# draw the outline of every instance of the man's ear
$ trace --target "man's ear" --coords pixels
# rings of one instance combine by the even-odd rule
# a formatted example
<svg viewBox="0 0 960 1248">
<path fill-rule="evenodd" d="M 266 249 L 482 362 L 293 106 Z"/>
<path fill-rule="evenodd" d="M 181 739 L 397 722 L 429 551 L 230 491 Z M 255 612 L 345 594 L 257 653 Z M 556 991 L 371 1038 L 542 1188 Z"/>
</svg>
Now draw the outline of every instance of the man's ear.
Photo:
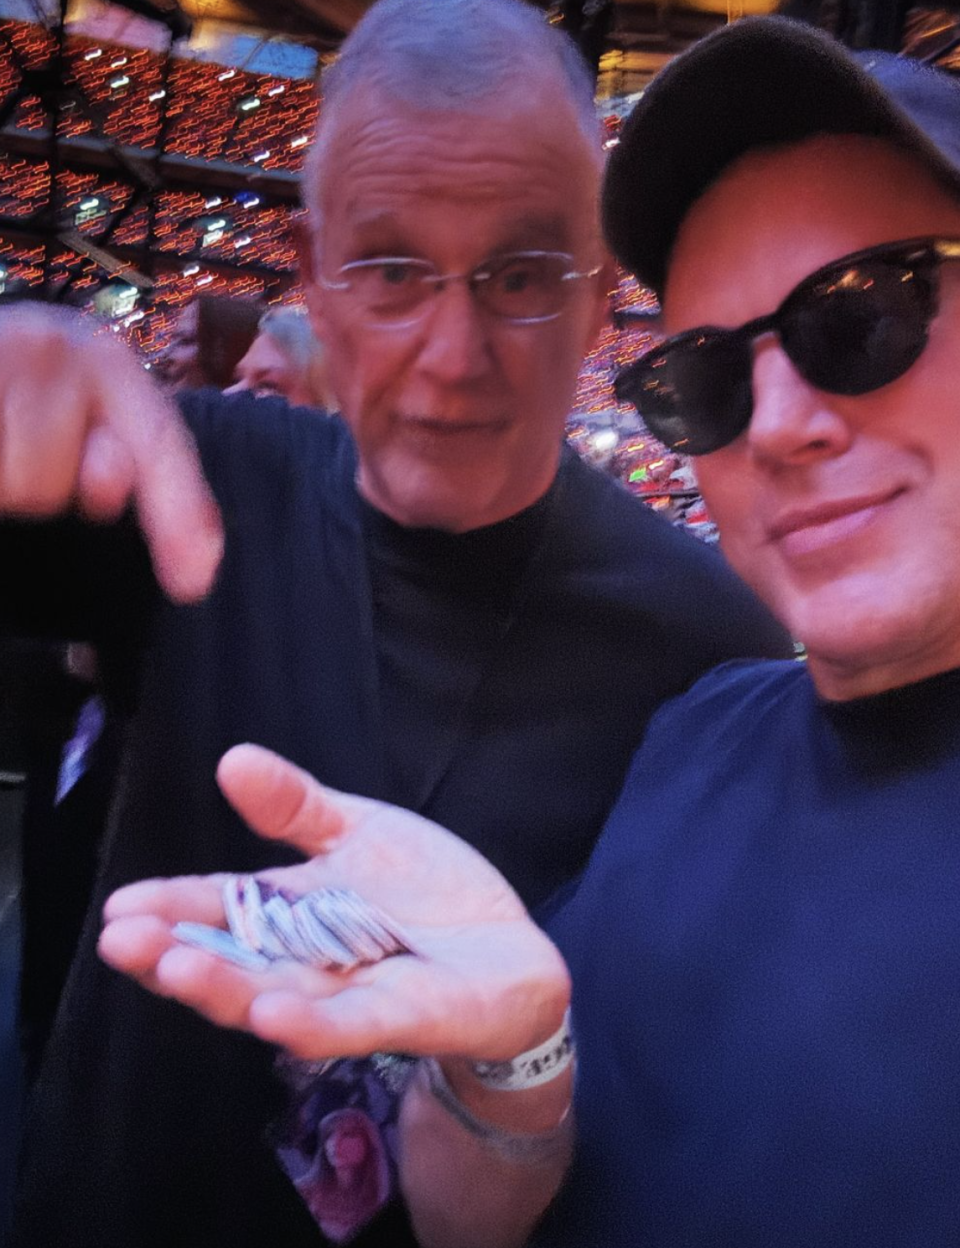
<svg viewBox="0 0 960 1248">
<path fill-rule="evenodd" d="M 291 224 L 294 244 L 297 252 L 301 283 L 303 287 L 312 327 L 317 337 L 322 341 L 326 339 L 325 290 L 319 280 L 319 259 L 315 233 L 311 227 L 309 215 L 304 209 L 293 216 Z"/>
</svg>

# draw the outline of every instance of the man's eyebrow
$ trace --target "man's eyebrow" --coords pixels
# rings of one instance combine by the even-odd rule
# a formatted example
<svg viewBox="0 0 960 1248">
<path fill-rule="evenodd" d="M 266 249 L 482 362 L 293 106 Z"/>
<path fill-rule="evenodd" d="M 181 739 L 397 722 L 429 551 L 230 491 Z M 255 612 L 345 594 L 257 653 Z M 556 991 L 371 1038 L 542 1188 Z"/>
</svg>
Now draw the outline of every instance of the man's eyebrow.
<svg viewBox="0 0 960 1248">
<path fill-rule="evenodd" d="M 501 243 L 497 247 L 498 252 L 518 250 L 568 250 L 570 243 L 570 233 L 568 221 L 560 214 L 552 215 L 541 217 L 532 217 L 511 223 L 504 232 Z"/>
<path fill-rule="evenodd" d="M 552 213 L 505 221 L 502 229 L 496 231 L 496 241 L 489 254 L 496 255 L 517 251 L 540 250 L 569 250 L 571 243 L 569 223 L 564 215 Z M 408 241 L 400 215 L 390 210 L 377 210 L 353 219 L 350 228 L 350 258 L 360 258 L 365 249 L 393 248 L 398 254 L 419 255 L 422 250 Z"/>
<path fill-rule="evenodd" d="M 392 238 L 401 239 L 402 231 L 399 216 L 395 212 L 383 210 L 362 215 L 352 220 L 350 225 L 351 245 L 354 250 L 361 249 L 366 246 L 382 244 L 385 239 Z"/>
</svg>

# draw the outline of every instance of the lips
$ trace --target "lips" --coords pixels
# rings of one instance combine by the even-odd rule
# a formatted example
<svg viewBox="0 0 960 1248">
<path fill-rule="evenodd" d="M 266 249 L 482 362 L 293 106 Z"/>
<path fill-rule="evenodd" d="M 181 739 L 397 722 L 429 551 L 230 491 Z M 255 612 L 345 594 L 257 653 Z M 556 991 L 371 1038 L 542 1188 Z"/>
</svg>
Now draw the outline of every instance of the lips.
<svg viewBox="0 0 960 1248">
<path fill-rule="evenodd" d="M 767 529 L 770 541 L 783 544 L 794 554 L 801 554 L 853 535 L 872 521 L 884 506 L 892 502 L 904 492 L 899 486 L 864 495 L 825 501 L 809 507 L 793 508 L 783 512 Z"/>
<path fill-rule="evenodd" d="M 507 422 L 502 420 L 478 419 L 450 419 L 439 417 L 417 417 L 402 417 L 403 424 L 413 431 L 433 435 L 457 435 L 478 433 L 483 434 L 500 433 L 506 426 Z"/>
<path fill-rule="evenodd" d="M 873 494 L 846 499 L 827 501 L 810 507 L 791 509 L 783 513 L 769 528 L 769 533 L 772 540 L 779 540 L 791 533 L 806 528 L 827 524 L 837 519 L 875 508 L 891 500 L 901 492 L 899 488 L 883 490 Z"/>
</svg>

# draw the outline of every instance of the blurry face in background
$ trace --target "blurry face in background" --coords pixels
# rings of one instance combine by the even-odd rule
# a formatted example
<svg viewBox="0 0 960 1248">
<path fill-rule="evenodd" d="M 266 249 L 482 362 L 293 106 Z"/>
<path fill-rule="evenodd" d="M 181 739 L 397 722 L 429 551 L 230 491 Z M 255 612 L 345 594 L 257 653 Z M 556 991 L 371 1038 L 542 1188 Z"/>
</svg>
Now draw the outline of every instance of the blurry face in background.
<svg viewBox="0 0 960 1248">
<path fill-rule="evenodd" d="M 313 401 L 307 381 L 295 362 L 279 345 L 269 332 L 261 331 L 236 368 L 236 382 L 225 392 L 230 394 L 248 391 L 259 397 L 270 395 L 280 395 L 295 405 L 311 405 Z"/>
<path fill-rule="evenodd" d="M 832 699 L 854 697 L 901 685 L 960 665 L 960 264 L 951 261 L 940 268 L 940 307 L 922 355 L 903 376 L 870 393 L 846 397 L 819 390 L 801 377 L 772 333 L 754 343 L 753 416 L 749 427 L 730 445 L 696 460 L 697 476 L 729 560 L 809 651 L 811 671 L 821 692 Z M 669 334 L 704 325 L 734 327 L 771 312 L 798 282 L 821 266 L 865 247 L 930 235 L 960 238 L 960 204 L 916 160 L 877 139 L 825 135 L 788 147 L 750 153 L 730 167 L 692 208 L 681 226 L 670 265 L 663 307 Z"/>
<path fill-rule="evenodd" d="M 199 311 L 196 302 L 186 305 L 178 315 L 170 343 L 154 366 L 154 375 L 164 386 L 173 391 L 206 385 L 206 378 L 199 358 Z"/>
<path fill-rule="evenodd" d="M 431 290 L 413 324 L 371 325 L 348 291 L 325 289 L 319 279 L 335 280 L 342 265 L 358 260 L 405 256 L 430 262 L 439 274 L 465 274 L 497 256 L 525 249 L 568 252 L 575 270 L 590 270 L 603 261 L 597 226 L 598 150 L 591 147 L 556 75 L 546 74 L 528 83 L 523 106 L 499 96 L 466 113 L 427 114 L 360 86 L 346 100 L 326 157 L 322 234 L 305 250 L 303 278 L 315 330 L 325 344 L 332 388 L 359 447 L 359 488 L 367 500 L 401 524 L 459 532 L 500 521 L 530 505 L 548 489 L 557 469 L 565 420 L 572 403 L 579 367 L 605 316 L 611 273 L 569 282 L 560 316 L 540 323 L 510 323 L 482 308 L 464 280 Z"/>
</svg>

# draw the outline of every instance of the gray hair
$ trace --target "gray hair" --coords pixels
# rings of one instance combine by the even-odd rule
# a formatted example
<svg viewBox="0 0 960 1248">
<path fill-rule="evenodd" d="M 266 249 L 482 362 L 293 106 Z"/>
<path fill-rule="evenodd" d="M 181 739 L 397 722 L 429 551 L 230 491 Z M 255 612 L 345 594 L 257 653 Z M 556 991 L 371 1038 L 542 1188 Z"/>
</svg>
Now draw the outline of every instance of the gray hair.
<svg viewBox="0 0 960 1248">
<path fill-rule="evenodd" d="M 591 74 L 572 39 L 549 23 L 543 13 L 521 0 L 378 0 L 343 43 L 338 60 L 325 71 L 322 81 L 323 102 L 317 136 L 307 158 L 302 178 L 302 198 L 314 225 L 318 225 L 324 158 L 343 102 L 358 85 L 380 90 L 389 98 L 426 111 L 469 110 L 472 105 L 503 96 L 506 87 L 522 94 L 529 74 L 554 68 L 589 144 L 601 153 Z"/>
<path fill-rule="evenodd" d="M 291 307 L 275 307 L 267 310 L 259 319 L 258 332 L 268 335 L 292 363 L 309 391 L 314 406 L 330 408 L 330 399 L 327 388 L 326 369 L 326 354 L 323 345 L 314 334 L 309 317 L 303 309 Z"/>
<path fill-rule="evenodd" d="M 304 311 L 297 308 L 280 307 L 267 310 L 259 319 L 258 330 L 267 333 L 293 362 L 302 369 L 306 369 L 315 353 L 323 351 L 321 345 L 314 334 L 308 317 Z"/>
</svg>

